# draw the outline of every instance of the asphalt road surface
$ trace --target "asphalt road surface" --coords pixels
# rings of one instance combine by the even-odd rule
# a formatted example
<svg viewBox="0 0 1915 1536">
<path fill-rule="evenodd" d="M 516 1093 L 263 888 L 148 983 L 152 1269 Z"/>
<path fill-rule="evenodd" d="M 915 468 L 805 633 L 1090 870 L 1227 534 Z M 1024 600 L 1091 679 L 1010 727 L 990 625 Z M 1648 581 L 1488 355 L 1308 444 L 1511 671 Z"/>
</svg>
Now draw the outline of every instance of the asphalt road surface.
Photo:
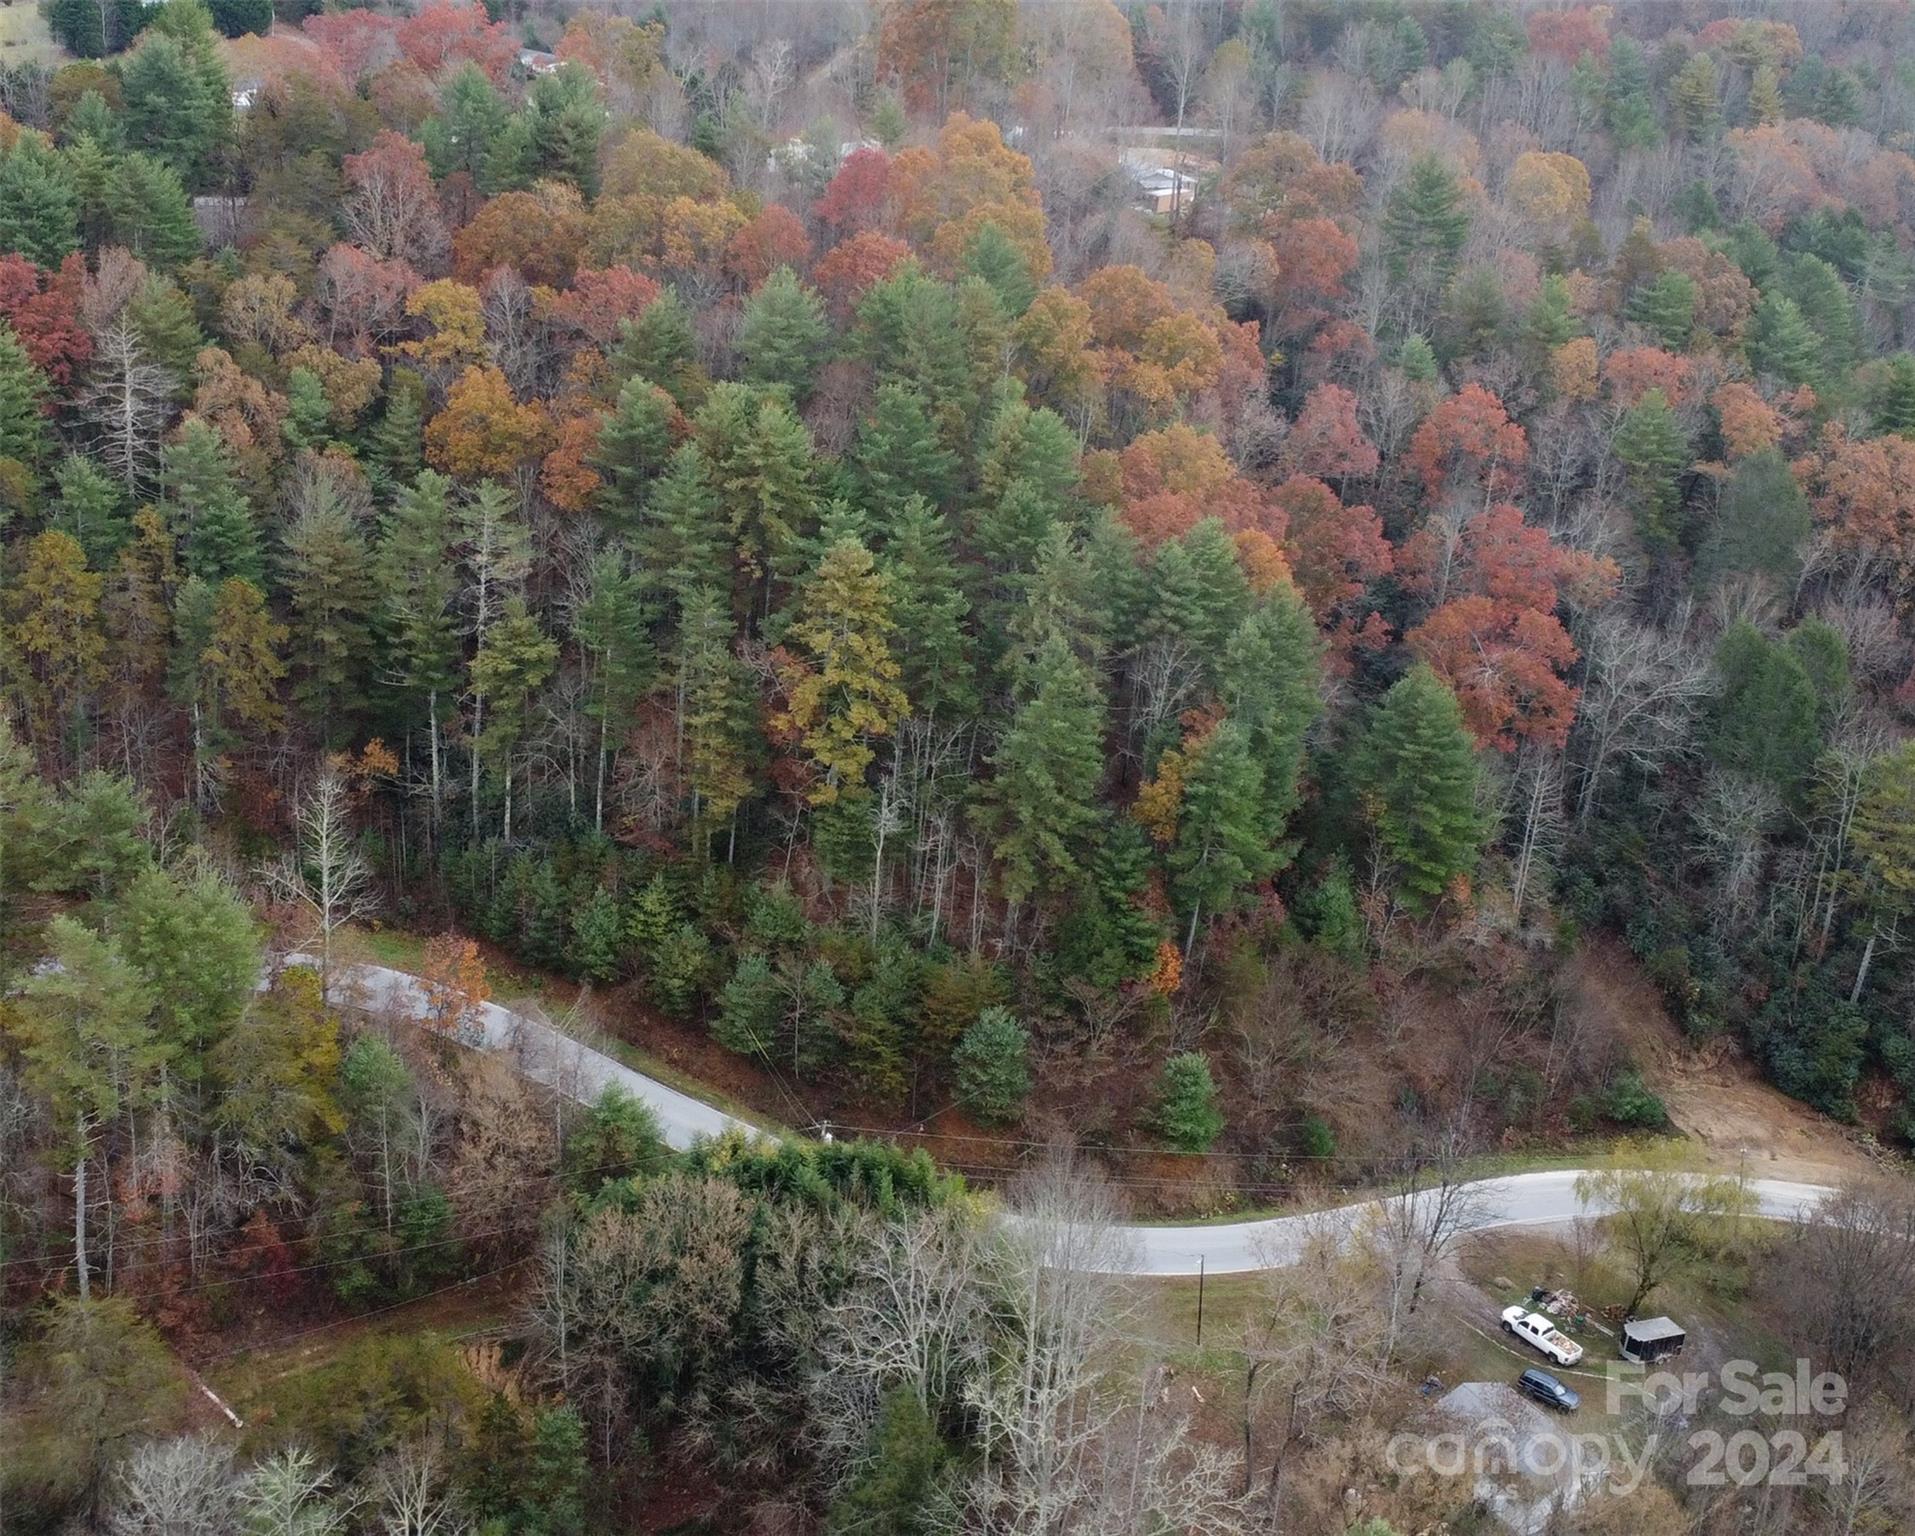
<svg viewBox="0 0 1915 1536">
<path fill-rule="evenodd" d="M 607 1085 L 617 1084 L 652 1108 L 667 1142 L 676 1149 L 731 1130 L 763 1135 L 761 1129 L 640 1073 L 576 1041 L 544 1021 L 487 1002 L 464 1043 L 479 1049 L 509 1052 L 523 1074 L 580 1102 L 592 1102 Z M 1383 1214 L 1384 1201 L 1366 1201 L 1323 1212 L 1228 1224 L 1143 1225 L 1126 1228 L 1110 1249 L 1110 1267 L 1155 1276 L 1240 1273 L 1293 1264 L 1313 1233 L 1346 1234 Z M 1564 1224 L 1597 1212 L 1580 1202 L 1574 1186 L 1581 1170 L 1569 1169 L 1516 1174 L 1481 1180 L 1469 1186 L 1468 1210 L 1459 1224 L 1471 1230 Z M 423 1016 L 427 1002 L 418 977 L 388 967 L 340 966 L 329 990 L 342 1005 Z M 1761 1216 L 1787 1220 L 1831 1192 L 1825 1186 L 1755 1178 L 1749 1186 Z M 315 964 L 313 957 L 293 954 L 286 963 Z M 1432 1198 L 1429 1192 L 1389 1200 Z"/>
</svg>

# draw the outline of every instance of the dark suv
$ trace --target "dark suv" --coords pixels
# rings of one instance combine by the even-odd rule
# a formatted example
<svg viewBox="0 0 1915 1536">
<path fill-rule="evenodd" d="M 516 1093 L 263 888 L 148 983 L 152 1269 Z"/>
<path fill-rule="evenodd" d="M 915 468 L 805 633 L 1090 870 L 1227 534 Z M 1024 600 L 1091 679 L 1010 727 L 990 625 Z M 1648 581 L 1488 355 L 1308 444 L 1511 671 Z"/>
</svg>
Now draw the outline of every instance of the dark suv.
<svg viewBox="0 0 1915 1536">
<path fill-rule="evenodd" d="M 1579 1395 L 1552 1375 L 1539 1369 L 1526 1369 L 1519 1378 L 1517 1384 L 1519 1390 L 1544 1405 L 1566 1412 L 1575 1410 L 1580 1404 Z"/>
</svg>

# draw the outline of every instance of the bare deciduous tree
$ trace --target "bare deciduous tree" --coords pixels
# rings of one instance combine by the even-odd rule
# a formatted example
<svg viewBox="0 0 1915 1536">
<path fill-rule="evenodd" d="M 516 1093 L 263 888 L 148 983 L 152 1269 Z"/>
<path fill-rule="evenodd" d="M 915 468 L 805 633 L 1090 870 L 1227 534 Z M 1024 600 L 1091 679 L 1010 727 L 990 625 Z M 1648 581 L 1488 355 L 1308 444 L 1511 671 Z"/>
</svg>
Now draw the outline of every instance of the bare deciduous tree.
<svg viewBox="0 0 1915 1536">
<path fill-rule="evenodd" d="M 1361 1285 L 1341 1226 L 1329 1221 L 1307 1236 L 1296 1262 L 1267 1270 L 1266 1290 L 1248 1324 L 1244 1340 L 1243 1485 L 1245 1498 L 1260 1495 L 1266 1521 L 1274 1523 L 1281 1507 L 1284 1473 L 1292 1453 L 1315 1437 L 1324 1419 L 1362 1407 L 1388 1379 L 1388 1322 L 1372 1291 Z"/>
<path fill-rule="evenodd" d="M 1768 1283 L 1784 1314 L 1795 1320 L 1795 1341 L 1847 1380 L 1851 1402 L 1878 1390 L 1906 1409 L 1915 1399 L 1915 1317 L 1906 1301 L 1915 1291 L 1915 1194 L 1883 1179 L 1846 1187 L 1803 1214 L 1792 1226 L 1787 1240 L 1776 1250 Z"/>
<path fill-rule="evenodd" d="M 264 874 L 276 897 L 306 909 L 318 929 L 322 987 L 330 987 L 334 938 L 341 928 L 370 914 L 378 907 L 369 867 L 358 849 L 350 815 L 350 796 L 343 778 L 326 768 L 297 806 L 295 849 Z"/>
<path fill-rule="evenodd" d="M 224 1536 L 237 1527 L 238 1501 L 232 1449 L 208 1433 L 149 1442 L 137 1447 L 121 1466 L 103 1509 L 102 1526 L 109 1536 Z"/>
<path fill-rule="evenodd" d="M 98 458 L 132 494 L 151 482 L 158 465 L 161 438 L 171 412 L 170 402 L 179 383 L 170 370 L 148 359 L 129 319 L 121 313 L 100 333 L 80 409 L 99 436 Z"/>
</svg>

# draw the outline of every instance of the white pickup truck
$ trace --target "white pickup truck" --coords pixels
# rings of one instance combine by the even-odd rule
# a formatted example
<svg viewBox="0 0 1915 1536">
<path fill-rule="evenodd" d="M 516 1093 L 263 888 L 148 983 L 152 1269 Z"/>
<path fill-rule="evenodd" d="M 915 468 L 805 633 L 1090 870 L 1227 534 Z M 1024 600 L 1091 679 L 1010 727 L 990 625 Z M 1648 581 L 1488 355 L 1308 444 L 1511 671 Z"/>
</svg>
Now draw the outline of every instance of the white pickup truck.
<svg viewBox="0 0 1915 1536">
<path fill-rule="evenodd" d="M 1513 1305 L 1504 1309 L 1501 1315 L 1503 1328 L 1562 1366 L 1573 1366 L 1583 1358 L 1584 1348 L 1558 1331 L 1545 1315 L 1527 1312 L 1521 1305 Z"/>
</svg>

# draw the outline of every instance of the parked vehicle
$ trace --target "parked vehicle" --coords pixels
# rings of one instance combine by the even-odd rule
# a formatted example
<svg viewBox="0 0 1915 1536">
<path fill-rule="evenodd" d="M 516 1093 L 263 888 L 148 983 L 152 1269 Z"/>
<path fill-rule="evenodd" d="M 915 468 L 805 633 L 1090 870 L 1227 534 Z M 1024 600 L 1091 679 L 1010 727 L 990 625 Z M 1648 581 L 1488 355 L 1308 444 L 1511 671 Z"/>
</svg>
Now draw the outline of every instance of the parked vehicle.
<svg viewBox="0 0 1915 1536">
<path fill-rule="evenodd" d="M 1583 1347 L 1560 1332 L 1544 1314 L 1527 1312 L 1521 1305 L 1513 1305 L 1504 1309 L 1501 1315 L 1504 1329 L 1513 1334 L 1560 1365 L 1573 1366 L 1583 1358 Z"/>
<path fill-rule="evenodd" d="M 1580 1404 L 1579 1395 L 1555 1377 L 1539 1369 L 1531 1368 L 1522 1372 L 1517 1382 L 1518 1390 L 1546 1406 L 1565 1412 L 1574 1411 Z"/>
</svg>

